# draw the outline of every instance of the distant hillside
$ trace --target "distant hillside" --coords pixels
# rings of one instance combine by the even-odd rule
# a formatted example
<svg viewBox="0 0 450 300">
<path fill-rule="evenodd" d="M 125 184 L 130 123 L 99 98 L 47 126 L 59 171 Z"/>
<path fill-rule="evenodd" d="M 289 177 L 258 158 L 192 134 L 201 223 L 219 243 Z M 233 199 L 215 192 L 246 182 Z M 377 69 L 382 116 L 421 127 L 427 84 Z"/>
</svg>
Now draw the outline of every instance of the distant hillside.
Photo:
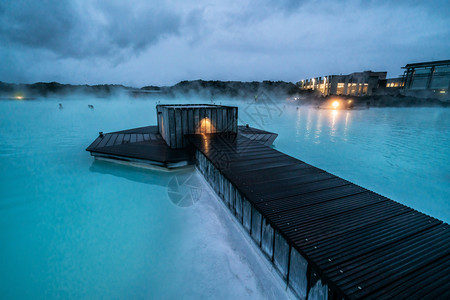
<svg viewBox="0 0 450 300">
<path fill-rule="evenodd" d="M 5 98 L 21 97 L 28 98 L 42 97 L 63 96 L 80 93 L 93 94 L 102 97 L 106 97 L 120 91 L 127 90 L 131 88 L 120 85 L 79 85 L 63 84 L 55 82 L 46 83 L 44 82 L 40 82 L 32 84 L 17 84 L 5 83 L 0 81 L 0 97 Z"/>
<path fill-rule="evenodd" d="M 293 83 L 281 81 L 244 82 L 238 81 L 213 81 L 195 80 L 193 81 L 182 81 L 172 86 L 165 87 L 153 86 L 147 86 L 140 88 L 133 88 L 121 85 L 75 85 L 52 82 L 48 83 L 40 82 L 32 84 L 13 84 L 0 82 L 0 99 L 9 99 L 13 98 L 30 99 L 41 97 L 62 97 L 80 94 L 85 94 L 97 97 L 108 97 L 122 93 L 137 97 L 176 98 L 177 96 L 198 97 L 214 100 L 222 98 L 230 98 L 247 100 L 255 99 L 264 93 L 272 99 L 286 100 L 295 105 L 308 105 L 321 106 L 325 105 L 331 100 L 339 99 L 345 101 L 352 100 L 355 107 L 408 107 L 433 106 L 450 107 L 450 102 L 444 102 L 437 99 L 422 98 L 410 96 L 395 95 L 351 96 L 332 96 L 324 97 L 315 91 L 301 90 Z"/>
<path fill-rule="evenodd" d="M 278 96 L 286 97 L 291 96 L 299 92 L 298 87 L 292 83 L 280 81 L 245 82 L 235 81 L 212 81 L 197 80 L 193 81 L 182 81 L 172 86 L 167 87 L 151 86 L 146 86 L 139 89 L 128 87 L 121 85 L 79 85 L 63 84 L 55 82 L 46 83 L 42 82 L 31 84 L 15 84 L 0 82 L 0 97 L 5 98 L 11 98 L 20 96 L 27 98 L 62 96 L 67 96 L 72 94 L 83 93 L 90 94 L 101 97 L 106 97 L 119 92 L 123 92 L 130 93 L 135 96 L 149 96 L 154 95 L 170 97 L 175 97 L 178 95 L 184 95 L 199 96 L 209 98 L 223 97 L 234 98 L 244 98 L 253 97 L 263 92 Z"/>
<path fill-rule="evenodd" d="M 251 82 L 231 81 L 213 81 L 195 80 L 193 81 L 182 81 L 170 87 L 156 87 L 152 86 L 144 87 L 141 90 L 158 92 L 167 96 L 186 95 L 199 95 L 208 98 L 224 97 L 233 98 L 244 98 L 253 97 L 263 92 L 279 96 L 290 96 L 299 92 L 299 88 L 293 83 L 281 81 L 265 81 L 259 82 L 255 81 Z"/>
</svg>

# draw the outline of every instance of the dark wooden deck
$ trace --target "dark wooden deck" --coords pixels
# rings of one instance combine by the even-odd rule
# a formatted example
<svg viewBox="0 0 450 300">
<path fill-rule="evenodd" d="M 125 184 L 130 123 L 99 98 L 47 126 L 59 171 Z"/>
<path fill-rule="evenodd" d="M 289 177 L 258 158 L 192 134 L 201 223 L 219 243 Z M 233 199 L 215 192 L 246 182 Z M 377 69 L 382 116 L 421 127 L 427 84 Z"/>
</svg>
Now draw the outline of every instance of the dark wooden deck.
<svg viewBox="0 0 450 300">
<path fill-rule="evenodd" d="M 153 165 L 157 165 L 165 167 L 170 167 L 181 162 L 191 161 L 192 153 L 184 149 L 171 149 L 167 145 L 158 132 L 157 126 L 147 126 L 133 129 L 107 133 L 101 137 L 99 136 L 86 150 L 90 152 L 94 156 L 123 160 L 142 162 L 146 162 Z"/>
<path fill-rule="evenodd" d="M 309 262 L 311 280 L 318 276 L 334 291 L 333 298 L 357 299 L 361 298 L 380 299 L 450 299 L 450 229 L 448 224 L 403 205 L 257 142 L 240 135 L 228 136 L 218 134 L 190 135 L 189 140 L 250 203 L 275 230 Z"/>
<path fill-rule="evenodd" d="M 190 162 L 193 156 L 191 149 L 173 149 L 169 147 L 158 132 L 158 126 L 146 126 L 132 129 L 108 133 L 98 137 L 86 150 L 90 152 L 94 156 L 122 160 L 142 162 L 165 167 L 172 167 L 177 166 L 182 162 Z M 270 146 L 277 136 L 277 134 L 249 127 L 242 126 L 238 126 L 238 131 L 247 137 L 251 139 Z"/>
<path fill-rule="evenodd" d="M 272 144 L 276 138 L 277 138 L 278 134 L 250 127 L 242 126 L 238 126 L 238 133 L 243 136 L 248 138 L 251 140 L 257 141 L 264 144 L 264 145 L 268 146 L 272 145 Z"/>
</svg>

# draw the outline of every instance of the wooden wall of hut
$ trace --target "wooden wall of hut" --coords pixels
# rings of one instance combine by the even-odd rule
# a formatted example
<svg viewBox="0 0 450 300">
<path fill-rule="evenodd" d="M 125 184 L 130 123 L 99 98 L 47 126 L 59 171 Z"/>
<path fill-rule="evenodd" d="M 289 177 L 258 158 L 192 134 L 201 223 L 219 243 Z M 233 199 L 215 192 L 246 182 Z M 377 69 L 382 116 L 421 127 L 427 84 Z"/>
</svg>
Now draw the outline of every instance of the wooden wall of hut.
<svg viewBox="0 0 450 300">
<path fill-rule="evenodd" d="M 162 137 L 171 148 L 185 148 L 188 144 L 185 134 L 219 133 L 224 132 L 237 133 L 238 108 L 236 107 L 213 105 L 157 105 L 157 119 L 159 131 Z"/>
</svg>

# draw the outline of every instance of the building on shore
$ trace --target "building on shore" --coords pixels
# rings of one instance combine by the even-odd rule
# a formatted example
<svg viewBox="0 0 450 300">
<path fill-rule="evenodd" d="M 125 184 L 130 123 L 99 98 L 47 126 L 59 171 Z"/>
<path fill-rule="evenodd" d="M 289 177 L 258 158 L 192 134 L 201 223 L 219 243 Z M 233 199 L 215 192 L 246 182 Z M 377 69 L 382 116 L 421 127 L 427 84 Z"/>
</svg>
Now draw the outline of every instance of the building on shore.
<svg viewBox="0 0 450 300">
<path fill-rule="evenodd" d="M 386 83 L 385 87 L 388 88 L 397 88 L 399 89 L 403 87 L 404 86 L 403 77 L 398 77 L 396 78 L 390 78 L 386 79 Z"/>
<path fill-rule="evenodd" d="M 403 77 L 398 77 L 396 78 L 389 78 L 385 80 L 380 80 L 377 88 L 373 90 L 373 95 L 387 95 L 396 96 L 400 95 L 400 93 L 403 87 Z"/>
<path fill-rule="evenodd" d="M 418 95 L 429 96 L 431 95 L 448 97 L 448 93 L 450 85 L 450 60 L 443 60 L 439 61 L 425 62 L 408 64 L 401 69 L 405 69 L 402 82 L 403 86 L 402 93 L 406 95 Z"/>
<path fill-rule="evenodd" d="M 324 96 L 333 95 L 358 96 L 383 95 L 401 95 L 412 96 L 422 98 L 435 98 L 450 99 L 449 91 L 450 83 L 450 60 L 434 61 L 408 64 L 401 69 L 405 69 L 403 76 L 395 78 L 386 78 L 387 72 L 375 72 L 371 71 L 357 72 L 346 75 L 331 75 L 302 80 L 296 84 L 303 90 L 312 90 L 317 92 Z"/>
<path fill-rule="evenodd" d="M 346 75 L 330 75 L 322 77 L 318 77 L 300 81 L 296 84 L 303 90 L 314 90 L 320 92 L 323 96 L 334 95 L 348 95 L 357 96 L 372 95 L 374 89 L 378 88 L 381 82 L 385 84 L 387 72 L 381 72 L 366 71 L 362 72 L 356 72 Z"/>
</svg>

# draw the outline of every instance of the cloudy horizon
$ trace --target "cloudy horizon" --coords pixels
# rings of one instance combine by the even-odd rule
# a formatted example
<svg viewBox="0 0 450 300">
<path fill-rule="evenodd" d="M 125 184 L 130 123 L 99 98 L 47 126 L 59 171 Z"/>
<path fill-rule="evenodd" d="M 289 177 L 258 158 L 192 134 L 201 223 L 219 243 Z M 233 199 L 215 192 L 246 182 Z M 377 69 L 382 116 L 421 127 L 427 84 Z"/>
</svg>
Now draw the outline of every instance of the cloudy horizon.
<svg viewBox="0 0 450 300">
<path fill-rule="evenodd" d="M 305 78 L 331 74 L 344 74 L 363 70 L 387 71 L 390 78 L 402 75 L 401 67 L 408 63 L 436 60 L 450 59 L 450 3 L 446 1 L 361 1 L 351 0 L 334 3 L 323 1 L 231 1 L 227 3 L 210 1 L 152 1 L 136 0 L 124 2 L 118 1 L 49 0 L 39 2 L 6 0 L 0 3 L 0 54 L 3 61 L 0 65 L 0 82 L 31 83 L 41 81 L 53 81 L 76 84 L 121 84 L 138 87 L 146 85 L 171 85 L 183 80 L 239 80 L 244 81 L 281 80 L 295 82 Z"/>
</svg>

